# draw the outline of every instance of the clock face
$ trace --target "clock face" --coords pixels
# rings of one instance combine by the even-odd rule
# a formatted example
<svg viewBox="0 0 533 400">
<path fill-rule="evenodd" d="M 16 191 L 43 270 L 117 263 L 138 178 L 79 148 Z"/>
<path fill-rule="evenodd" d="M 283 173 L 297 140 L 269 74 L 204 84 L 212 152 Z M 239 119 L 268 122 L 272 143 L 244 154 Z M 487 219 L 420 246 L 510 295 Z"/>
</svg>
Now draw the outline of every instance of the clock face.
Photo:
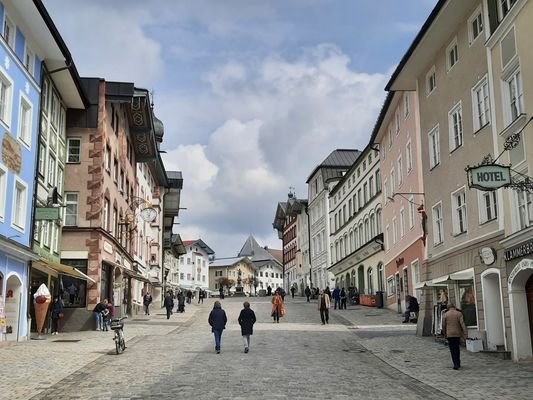
<svg viewBox="0 0 533 400">
<path fill-rule="evenodd" d="M 144 221 L 150 222 L 154 221 L 157 216 L 157 212 L 154 208 L 150 207 L 147 207 L 140 212 L 140 214 Z"/>
</svg>

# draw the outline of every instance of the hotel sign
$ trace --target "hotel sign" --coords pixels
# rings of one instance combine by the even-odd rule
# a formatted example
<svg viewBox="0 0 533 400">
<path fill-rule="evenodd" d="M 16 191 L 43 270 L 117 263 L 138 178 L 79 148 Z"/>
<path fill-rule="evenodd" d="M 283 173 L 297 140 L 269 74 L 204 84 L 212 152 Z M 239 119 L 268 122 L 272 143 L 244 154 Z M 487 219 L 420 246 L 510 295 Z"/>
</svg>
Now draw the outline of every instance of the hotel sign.
<svg viewBox="0 0 533 400">
<path fill-rule="evenodd" d="M 479 165 L 481 166 L 467 168 L 467 175 L 469 187 L 485 191 L 492 191 L 510 184 L 511 180 L 510 167 L 496 164 L 491 164 L 487 165 Z"/>
<path fill-rule="evenodd" d="M 520 245 L 505 251 L 504 255 L 505 259 L 505 261 L 509 261 L 514 259 L 517 258 L 523 257 L 533 253 L 533 240 L 524 243 Z"/>
</svg>

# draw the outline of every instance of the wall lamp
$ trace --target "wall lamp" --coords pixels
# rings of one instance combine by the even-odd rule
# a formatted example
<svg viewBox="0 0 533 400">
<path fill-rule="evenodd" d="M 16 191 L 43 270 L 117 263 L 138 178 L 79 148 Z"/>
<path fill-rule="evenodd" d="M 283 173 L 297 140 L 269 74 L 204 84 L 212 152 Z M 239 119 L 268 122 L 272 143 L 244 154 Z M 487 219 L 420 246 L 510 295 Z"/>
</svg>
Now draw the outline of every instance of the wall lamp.
<svg viewBox="0 0 533 400">
<path fill-rule="evenodd" d="M 399 196 L 410 202 L 411 202 L 416 205 L 421 205 L 411 201 L 406 195 L 419 195 L 423 196 L 426 194 L 422 192 L 396 192 L 391 195 L 393 196 L 387 196 L 387 199 L 390 201 L 394 202 L 394 198 L 395 196 Z"/>
</svg>

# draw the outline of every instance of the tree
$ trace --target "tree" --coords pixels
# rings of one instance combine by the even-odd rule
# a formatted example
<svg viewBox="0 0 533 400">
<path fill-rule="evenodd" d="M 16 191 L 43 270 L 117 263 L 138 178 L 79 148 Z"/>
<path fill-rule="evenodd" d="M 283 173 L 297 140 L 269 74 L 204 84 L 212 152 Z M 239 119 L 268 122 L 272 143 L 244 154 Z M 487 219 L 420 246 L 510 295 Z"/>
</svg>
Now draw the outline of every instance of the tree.
<svg viewBox="0 0 533 400">
<path fill-rule="evenodd" d="M 235 280 L 231 279 L 227 277 L 220 277 L 218 280 L 219 286 L 222 287 L 226 287 L 228 291 L 228 295 L 229 294 L 230 288 L 235 284 Z"/>
</svg>

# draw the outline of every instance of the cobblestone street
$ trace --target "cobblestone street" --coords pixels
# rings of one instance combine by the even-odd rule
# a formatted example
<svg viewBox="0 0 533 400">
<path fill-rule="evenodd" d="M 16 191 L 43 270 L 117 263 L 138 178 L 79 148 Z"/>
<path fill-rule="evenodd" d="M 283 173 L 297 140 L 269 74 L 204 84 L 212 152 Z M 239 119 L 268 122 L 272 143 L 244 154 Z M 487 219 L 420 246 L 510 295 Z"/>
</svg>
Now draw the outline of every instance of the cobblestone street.
<svg viewBox="0 0 533 400">
<path fill-rule="evenodd" d="M 448 348 L 430 338 L 415 337 L 415 325 L 401 325 L 401 317 L 391 311 L 355 306 L 345 311 L 331 310 L 329 325 L 322 326 L 314 303 L 308 304 L 300 298 L 286 300 L 287 316 L 278 324 L 273 324 L 269 317 L 270 299 L 258 297 L 250 300 L 258 318 L 249 353 L 244 355 L 240 330 L 236 321 L 243 299 L 227 299 L 222 301 L 230 322 L 222 338 L 222 352 L 218 356 L 214 351 L 213 337 L 207 324 L 207 316 L 214 300 L 210 299 L 202 305 L 189 305 L 185 314 L 174 314 L 168 322 L 163 315 L 157 315 L 148 320 L 137 318 L 127 321 L 125 329 L 129 346 L 122 355 L 115 355 L 111 332 L 79 332 L 50 337 L 45 341 L 32 341 L 0 348 L 4 367 L 0 390 L 0 399 L 148 399 L 152 398 L 239 399 L 264 398 L 320 399 L 387 398 L 410 399 L 530 399 L 533 388 L 533 363 L 518 364 L 462 349 L 462 370 L 452 370 Z"/>
</svg>

